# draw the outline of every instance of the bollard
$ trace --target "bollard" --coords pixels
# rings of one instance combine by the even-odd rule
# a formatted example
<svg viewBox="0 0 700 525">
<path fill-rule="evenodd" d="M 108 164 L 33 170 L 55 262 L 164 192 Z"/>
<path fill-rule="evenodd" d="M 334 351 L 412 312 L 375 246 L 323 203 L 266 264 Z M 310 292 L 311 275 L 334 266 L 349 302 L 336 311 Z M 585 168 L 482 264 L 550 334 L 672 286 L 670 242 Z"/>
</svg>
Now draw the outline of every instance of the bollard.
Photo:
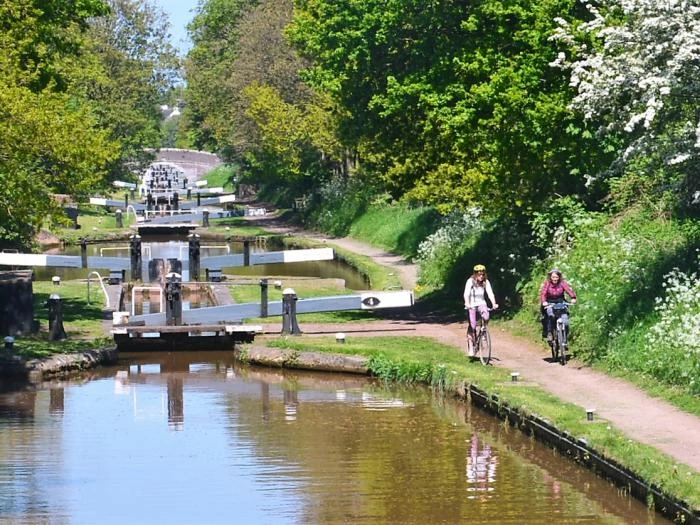
<svg viewBox="0 0 700 525">
<path fill-rule="evenodd" d="M 15 340 L 13 336 L 8 336 L 4 338 L 4 350 L 7 352 L 12 352 L 14 349 L 14 344 Z"/>
<path fill-rule="evenodd" d="M 131 279 L 135 281 L 140 281 L 142 278 L 142 264 L 141 241 L 141 237 L 138 235 L 132 235 L 130 238 L 130 250 L 131 272 Z"/>
<path fill-rule="evenodd" d="M 296 315 L 296 305 L 297 297 L 295 292 L 292 288 L 283 289 L 283 302 L 282 306 L 283 314 L 283 321 L 282 334 L 297 335 L 302 335 L 298 325 Z"/>
<path fill-rule="evenodd" d="M 81 264 L 82 268 L 87 268 L 87 242 L 85 238 L 82 238 L 80 242 L 81 252 Z"/>
<path fill-rule="evenodd" d="M 345 333 L 339 332 L 340 333 L 336 333 L 336 342 L 342 344 L 344 344 L 346 341 L 346 337 Z"/>
<path fill-rule="evenodd" d="M 184 177 L 182 183 L 182 188 L 183 190 L 187 188 L 186 187 L 188 181 L 187 177 Z"/>
<path fill-rule="evenodd" d="M 513 382 L 517 382 L 519 379 L 519 375 L 521 375 L 517 372 L 512 372 L 511 375 L 511 381 Z"/>
<path fill-rule="evenodd" d="M 171 326 L 178 326 L 182 325 L 182 298 L 181 275 L 177 273 L 171 272 L 166 275 L 165 293 L 166 295 L 166 325 Z"/>
<path fill-rule="evenodd" d="M 130 190 L 130 197 L 132 201 L 135 200 L 135 194 L 136 190 L 133 188 L 131 189 Z"/>
<path fill-rule="evenodd" d="M 116 223 L 116 227 L 119 228 L 123 228 L 123 218 L 122 211 L 121 209 L 117 209 L 115 213 Z"/>
<path fill-rule="evenodd" d="M 188 237 L 189 272 L 189 277 L 190 281 L 200 281 L 200 240 L 199 235 L 192 233 Z"/>
<path fill-rule="evenodd" d="M 124 195 L 125 209 L 128 208 L 129 202 L 129 194 L 127 191 Z"/>
<path fill-rule="evenodd" d="M 63 315 L 62 300 L 58 294 L 51 294 L 48 301 L 49 328 L 50 340 L 54 341 L 63 340 L 67 338 L 65 330 L 63 326 Z"/>
<path fill-rule="evenodd" d="M 203 215 L 203 219 L 202 226 L 205 227 L 209 227 L 209 211 L 207 210 L 203 210 L 202 215 Z"/>
<path fill-rule="evenodd" d="M 52 282 L 54 286 L 60 286 L 61 282 L 61 280 L 60 276 L 53 276 L 52 278 Z"/>
<path fill-rule="evenodd" d="M 264 278 L 259 281 L 261 289 L 261 302 L 260 317 L 265 319 L 268 315 L 268 278 Z"/>
<path fill-rule="evenodd" d="M 196 196 L 197 204 L 198 207 L 201 206 L 201 197 L 200 192 L 197 192 Z"/>
<path fill-rule="evenodd" d="M 245 267 L 250 266 L 250 241 L 248 240 L 244 240 L 243 244 L 244 250 L 244 261 L 243 263 Z"/>
<path fill-rule="evenodd" d="M 187 188 L 186 198 L 189 200 L 191 199 L 191 189 L 189 188 Z"/>
<path fill-rule="evenodd" d="M 176 192 L 174 192 L 172 198 L 172 209 L 175 210 L 179 210 L 179 194 Z"/>
<path fill-rule="evenodd" d="M 590 408 L 586 410 L 587 418 L 588 421 L 593 421 L 594 419 L 594 417 L 595 409 Z"/>
</svg>

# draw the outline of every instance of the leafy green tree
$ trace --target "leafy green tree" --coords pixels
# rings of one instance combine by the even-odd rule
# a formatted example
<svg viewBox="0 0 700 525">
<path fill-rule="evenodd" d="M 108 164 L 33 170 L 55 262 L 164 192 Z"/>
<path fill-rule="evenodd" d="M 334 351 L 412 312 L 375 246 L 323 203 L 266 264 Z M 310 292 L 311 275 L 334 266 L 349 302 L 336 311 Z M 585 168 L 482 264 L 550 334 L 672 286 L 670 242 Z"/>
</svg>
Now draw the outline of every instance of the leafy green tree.
<svg viewBox="0 0 700 525">
<path fill-rule="evenodd" d="M 222 121 L 218 118 L 231 102 L 230 94 L 224 87 L 231 70 L 231 64 L 237 56 L 239 32 L 237 27 L 246 10 L 257 3 L 255 0 L 204 0 L 200 4 L 196 15 L 188 27 L 193 45 L 187 56 L 185 63 L 185 76 L 187 81 L 186 104 L 184 115 L 191 142 L 199 149 L 217 151 L 226 157 L 226 144 L 219 139 L 225 131 L 239 123 L 224 122 L 225 130 L 221 129 Z"/>
<path fill-rule="evenodd" d="M 415 0 L 366 0 L 362 1 L 296 0 L 295 21 L 289 31 L 293 43 L 312 64 L 305 74 L 312 86 L 329 94 L 346 115 L 338 125 L 341 141 L 359 151 L 366 171 L 377 173 L 396 197 L 404 195 L 437 205 L 444 210 L 477 205 L 495 213 L 528 214 L 554 193 L 587 193 L 584 174 L 595 173 L 606 151 L 567 104 L 573 95 L 566 78 L 550 66 L 558 49 L 549 39 L 555 28 L 554 17 L 561 14 L 577 15 L 574 0 L 521 0 L 516 2 L 449 0 L 430 2 Z"/>
<path fill-rule="evenodd" d="M 107 10 L 104 3 L 93 1 L 55 1 L 7 0 L 0 5 L 0 134 L 4 138 L 0 143 L 0 246 L 26 247 L 47 217 L 61 217 L 60 207 L 53 195 L 60 192 L 74 196 L 85 195 L 101 181 L 106 165 L 116 157 L 116 146 L 100 128 L 92 107 L 86 100 L 68 92 L 72 75 L 80 67 L 85 32 L 90 17 L 103 15 Z"/>
<path fill-rule="evenodd" d="M 169 40 L 169 25 L 165 14 L 146 0 L 109 0 L 110 12 L 108 16 L 91 19 L 89 39 L 85 52 L 90 54 L 93 68 L 86 68 L 81 78 L 77 78 L 73 89 L 92 101 L 99 116 L 101 125 L 108 129 L 112 138 L 121 144 L 121 153 L 110 167 L 110 179 L 126 178 L 132 170 L 144 168 L 150 158 L 144 148 L 158 148 L 162 142 L 160 105 L 167 101 L 179 78 L 179 59 Z"/>
</svg>

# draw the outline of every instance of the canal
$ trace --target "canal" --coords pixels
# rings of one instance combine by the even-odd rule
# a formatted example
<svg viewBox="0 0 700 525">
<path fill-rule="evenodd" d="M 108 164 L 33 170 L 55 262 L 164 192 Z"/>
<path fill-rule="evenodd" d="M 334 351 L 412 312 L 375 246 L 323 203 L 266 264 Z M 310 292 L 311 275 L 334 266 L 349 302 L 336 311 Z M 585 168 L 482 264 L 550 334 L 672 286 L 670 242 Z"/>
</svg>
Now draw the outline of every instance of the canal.
<svg viewBox="0 0 700 525">
<path fill-rule="evenodd" d="M 327 524 L 528 523 L 670 524 L 590 472 L 466 403 L 444 399 L 427 389 L 386 386 L 366 377 L 273 370 L 240 366 L 229 352 L 124 354 L 116 366 L 101 368 L 67 382 L 48 383 L 0 395 L 0 524 L 222 523 Z"/>
</svg>

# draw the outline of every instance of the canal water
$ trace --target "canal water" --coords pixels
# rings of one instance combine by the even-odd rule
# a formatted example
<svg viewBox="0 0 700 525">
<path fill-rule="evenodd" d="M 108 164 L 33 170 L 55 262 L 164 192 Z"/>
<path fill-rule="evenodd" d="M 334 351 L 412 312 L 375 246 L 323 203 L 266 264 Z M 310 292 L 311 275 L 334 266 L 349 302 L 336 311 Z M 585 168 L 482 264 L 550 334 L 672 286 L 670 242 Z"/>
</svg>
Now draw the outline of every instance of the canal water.
<svg viewBox="0 0 700 525">
<path fill-rule="evenodd" d="M 242 276 L 276 276 L 309 277 L 344 279 L 346 288 L 353 290 L 365 290 L 370 288 L 366 278 L 357 272 L 355 268 L 339 260 L 267 264 L 244 267 L 223 268 L 224 273 Z M 151 257 L 188 259 L 188 253 L 186 237 L 179 240 L 167 240 L 163 238 L 144 238 L 142 243 L 143 263 L 146 267 Z M 121 242 L 93 243 L 87 245 L 87 256 L 123 257 L 128 259 L 130 255 L 129 244 L 126 240 Z M 207 241 L 203 240 L 200 255 L 203 257 L 243 253 L 243 242 Z M 59 276 L 64 280 L 87 278 L 87 270 L 80 268 L 36 268 L 34 270 L 36 280 L 50 281 L 53 276 Z M 71 245 L 58 249 L 53 249 L 48 252 L 57 255 L 80 255 L 80 246 Z M 283 251 L 284 247 L 256 245 L 251 244 L 251 252 L 274 251 Z M 202 278 L 204 278 L 204 268 L 202 268 Z"/>
<path fill-rule="evenodd" d="M 670 524 L 592 474 L 531 439 L 465 403 L 440 398 L 426 389 L 390 387 L 364 377 L 333 374 L 318 374 L 242 367 L 232 360 L 230 352 L 126 354 L 117 366 L 99 369 L 74 380 L 0 394 L 0 524 L 336 524 L 512 524 Z"/>
</svg>

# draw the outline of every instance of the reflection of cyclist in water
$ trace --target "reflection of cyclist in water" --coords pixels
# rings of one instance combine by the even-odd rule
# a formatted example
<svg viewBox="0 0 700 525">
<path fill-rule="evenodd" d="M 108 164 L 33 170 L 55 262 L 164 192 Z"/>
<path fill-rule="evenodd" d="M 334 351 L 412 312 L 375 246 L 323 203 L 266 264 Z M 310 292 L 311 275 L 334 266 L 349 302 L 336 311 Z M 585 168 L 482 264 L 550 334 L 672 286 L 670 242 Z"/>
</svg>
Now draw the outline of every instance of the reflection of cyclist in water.
<svg viewBox="0 0 700 525">
<path fill-rule="evenodd" d="M 489 492 L 494 490 L 493 484 L 495 481 L 498 458 L 494 454 L 489 444 L 483 443 L 480 448 L 478 435 L 473 434 L 471 440 L 471 444 L 467 461 L 466 473 L 468 486 L 467 490 L 477 492 Z"/>
</svg>

